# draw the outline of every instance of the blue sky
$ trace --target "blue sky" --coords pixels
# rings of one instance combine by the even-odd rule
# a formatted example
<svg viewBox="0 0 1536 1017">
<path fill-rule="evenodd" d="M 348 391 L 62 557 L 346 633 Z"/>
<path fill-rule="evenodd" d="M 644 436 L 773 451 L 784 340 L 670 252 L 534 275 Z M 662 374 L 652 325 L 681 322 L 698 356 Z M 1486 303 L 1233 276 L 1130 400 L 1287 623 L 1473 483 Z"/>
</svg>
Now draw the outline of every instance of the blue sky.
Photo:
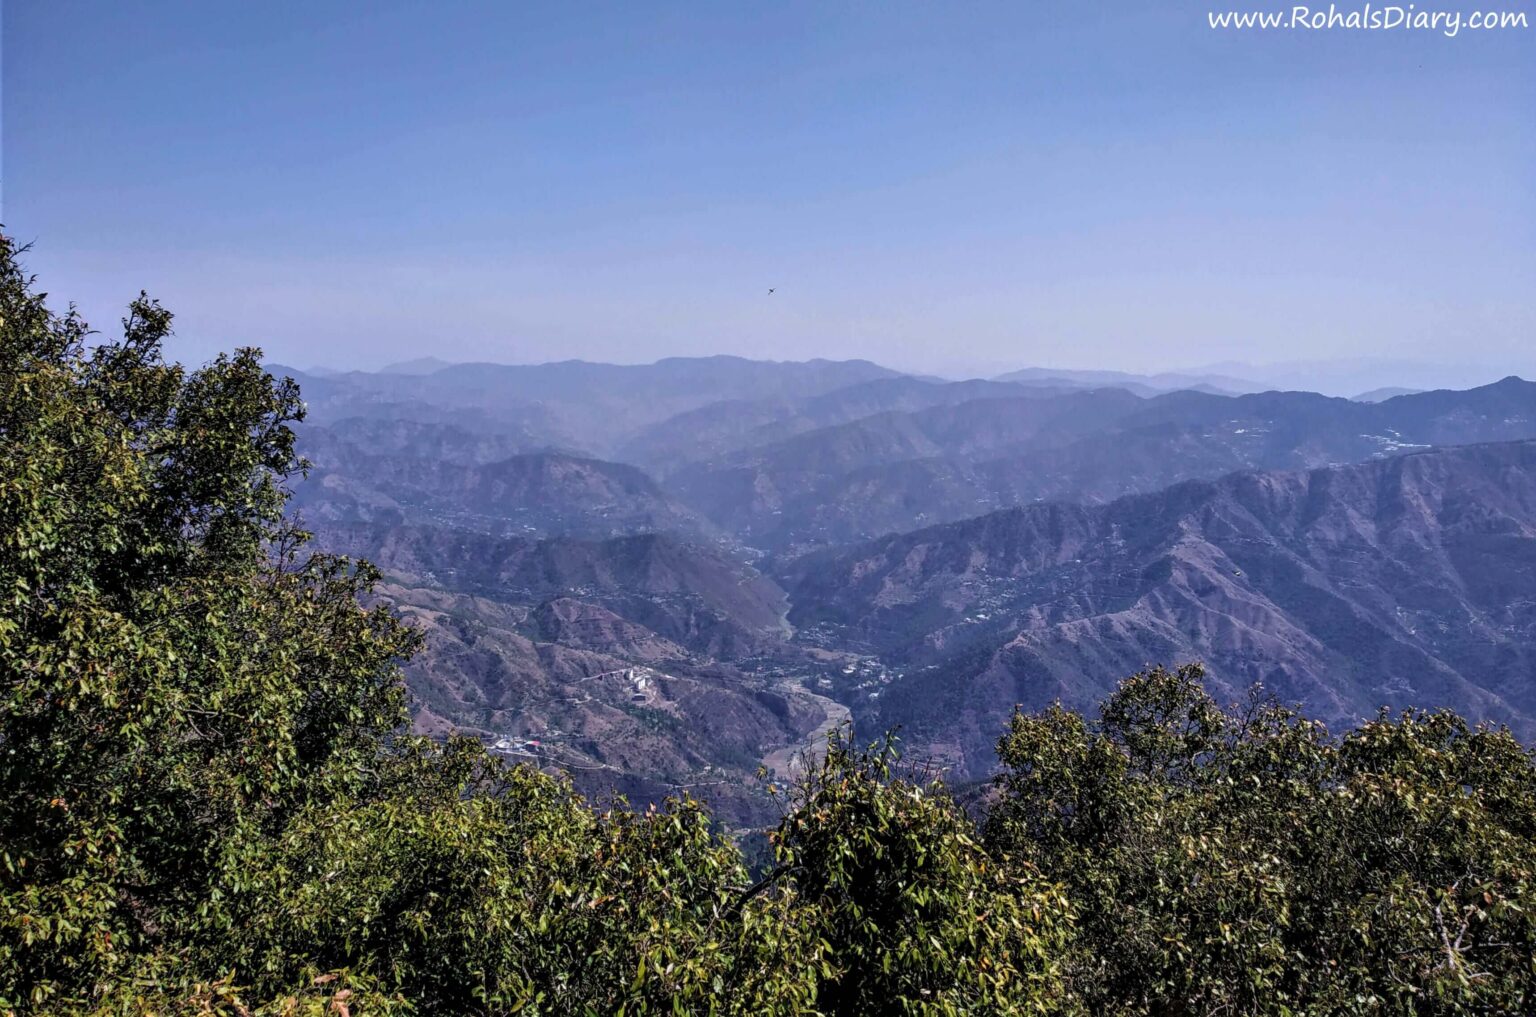
<svg viewBox="0 0 1536 1017">
<path fill-rule="evenodd" d="M 1028 365 L 1149 369 L 1348 356 L 1426 360 L 1536 376 L 1536 32 L 1215 32 L 1207 26 L 1208 3 L 474 3 L 131 3 L 7 0 L 4 11 L 4 218 L 46 286 L 106 327 L 141 287 L 179 312 L 175 354 L 195 361 L 237 344 L 258 344 L 284 363 L 369 367 L 417 355 L 524 363 L 571 357 L 623 361 L 722 352 L 778 358 L 865 357 L 907 368 L 962 375 Z M 1532 0 L 1485 0 L 1534 15 Z"/>
</svg>

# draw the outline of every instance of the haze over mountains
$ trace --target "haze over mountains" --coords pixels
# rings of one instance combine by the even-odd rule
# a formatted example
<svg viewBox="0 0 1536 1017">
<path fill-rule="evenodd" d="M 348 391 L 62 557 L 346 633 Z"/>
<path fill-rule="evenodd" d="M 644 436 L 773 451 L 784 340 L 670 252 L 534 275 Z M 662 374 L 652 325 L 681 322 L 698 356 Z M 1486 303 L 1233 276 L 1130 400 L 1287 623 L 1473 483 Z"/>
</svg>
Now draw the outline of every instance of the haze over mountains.
<svg viewBox="0 0 1536 1017">
<path fill-rule="evenodd" d="M 300 447 L 314 464 L 293 505 L 325 547 L 374 559 L 391 579 L 386 595 L 427 629 L 429 650 L 410 667 L 419 724 L 430 731 L 458 727 L 572 773 L 587 786 L 654 796 L 681 785 L 707 785 L 733 821 L 750 822 L 762 806 L 749 775 L 764 758 L 780 768 L 851 710 L 863 735 L 892 726 L 963 778 L 985 775 L 992 742 L 1013 702 L 1090 701 L 1141 664 L 1202 659 L 1233 696 L 1256 680 L 1332 723 L 1349 723 L 1384 706 L 1450 706 L 1531 732 L 1536 724 L 1536 385 L 1514 377 L 1468 390 L 1363 393 L 1355 400 L 1298 391 L 1245 391 L 1241 377 L 1023 371 L 999 379 L 952 382 L 909 376 L 865 361 L 778 363 L 718 357 L 622 366 L 572 362 L 534 366 L 402 364 L 381 372 L 297 376 L 310 408 Z"/>
</svg>

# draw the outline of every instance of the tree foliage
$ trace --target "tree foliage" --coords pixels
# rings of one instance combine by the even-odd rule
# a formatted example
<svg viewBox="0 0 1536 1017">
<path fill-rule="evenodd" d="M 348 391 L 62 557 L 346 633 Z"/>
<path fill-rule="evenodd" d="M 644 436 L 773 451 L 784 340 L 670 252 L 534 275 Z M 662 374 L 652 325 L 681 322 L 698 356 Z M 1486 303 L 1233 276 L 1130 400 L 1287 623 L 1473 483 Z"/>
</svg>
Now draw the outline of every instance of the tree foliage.
<svg viewBox="0 0 1536 1017">
<path fill-rule="evenodd" d="M 198 934 L 233 930 L 232 902 L 251 864 L 294 815 L 360 785 L 405 714 L 397 662 L 415 640 L 387 611 L 357 606 L 373 579 L 371 569 L 324 557 L 297 558 L 299 535 L 283 519 L 284 483 L 301 468 L 289 425 L 303 411 L 295 386 L 268 377 L 255 350 L 244 350 L 190 373 L 160 356 L 171 315 L 142 295 L 131 307 L 119 340 L 94 344 L 78 314 L 53 315 L 24 278 L 8 239 L 0 249 L 0 675 L 0 997 L 32 1005 L 143 970 L 144 956 Z"/>
<path fill-rule="evenodd" d="M 827 1014 L 914 1013 L 1023 1013 L 1047 1011 L 1061 1003 L 1054 963 L 1065 937 L 1067 903 L 1026 864 L 1007 872 L 980 847 L 972 824 L 938 784 L 919 775 L 899 773 L 892 739 L 861 752 L 850 744 L 846 732 L 833 731 L 821 764 L 790 792 L 790 810 L 774 836 L 778 870 L 791 880 L 797 905 L 822 942 L 824 970 L 818 1005 Z"/>
<path fill-rule="evenodd" d="M 1256 693 L 1241 709 L 1221 710 L 1203 689 L 1198 664 L 1171 671 L 1158 668 L 1131 677 L 1104 705 L 1096 725 L 1062 708 L 1015 716 L 998 749 L 1004 769 L 986 826 L 987 845 L 1004 857 L 1025 861 L 1063 882 L 1079 916 L 1068 968 L 1075 992 L 1095 1013 L 1404 1014 L 1528 1012 L 1536 1002 L 1536 771 L 1532 757 L 1506 731 L 1471 727 L 1449 712 L 1386 714 L 1340 737 Z"/>
</svg>

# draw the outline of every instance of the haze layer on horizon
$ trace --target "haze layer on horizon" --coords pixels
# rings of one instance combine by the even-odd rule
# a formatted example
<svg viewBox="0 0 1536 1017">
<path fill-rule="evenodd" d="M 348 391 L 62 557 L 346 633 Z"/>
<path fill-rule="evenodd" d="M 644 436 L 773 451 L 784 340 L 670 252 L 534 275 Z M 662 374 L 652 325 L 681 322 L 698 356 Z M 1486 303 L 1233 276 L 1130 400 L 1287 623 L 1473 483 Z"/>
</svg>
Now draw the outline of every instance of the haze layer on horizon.
<svg viewBox="0 0 1536 1017">
<path fill-rule="evenodd" d="M 1207 4 L 632 4 L 372 3 L 364 5 L 12 2 L 4 7 L 4 219 L 48 288 L 75 296 L 97 327 L 110 327 L 142 286 L 178 313 L 177 357 L 197 361 L 236 344 L 257 344 L 288 364 L 368 368 L 425 355 L 513 363 L 578 358 L 630 363 L 677 355 L 858 358 L 952 377 L 1032 366 L 1157 371 L 1211 363 L 1356 358 L 1428 361 L 1536 376 L 1536 32 L 1211 30 Z"/>
</svg>

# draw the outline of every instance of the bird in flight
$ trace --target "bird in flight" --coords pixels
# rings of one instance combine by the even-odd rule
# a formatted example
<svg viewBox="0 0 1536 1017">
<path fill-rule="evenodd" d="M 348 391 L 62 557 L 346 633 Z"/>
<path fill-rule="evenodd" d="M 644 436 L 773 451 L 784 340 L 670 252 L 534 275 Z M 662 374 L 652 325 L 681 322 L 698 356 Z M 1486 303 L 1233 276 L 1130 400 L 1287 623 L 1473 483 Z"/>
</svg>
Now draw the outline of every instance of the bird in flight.
<svg viewBox="0 0 1536 1017">
<path fill-rule="evenodd" d="M 767 292 L 771 295 L 775 292 L 775 288 L 769 288 Z"/>
</svg>

